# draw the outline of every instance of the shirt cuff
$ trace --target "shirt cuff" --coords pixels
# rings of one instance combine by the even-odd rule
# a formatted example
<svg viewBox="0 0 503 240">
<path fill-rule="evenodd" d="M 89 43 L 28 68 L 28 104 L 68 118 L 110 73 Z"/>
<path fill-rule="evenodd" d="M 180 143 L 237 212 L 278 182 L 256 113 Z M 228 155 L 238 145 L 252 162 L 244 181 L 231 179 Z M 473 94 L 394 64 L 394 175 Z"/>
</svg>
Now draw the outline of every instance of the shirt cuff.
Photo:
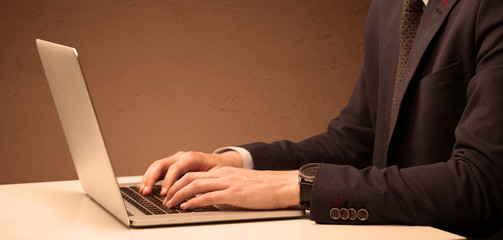
<svg viewBox="0 0 503 240">
<path fill-rule="evenodd" d="M 247 169 L 253 169 L 254 165 L 253 162 L 252 157 L 249 151 L 244 148 L 240 147 L 237 147 L 230 146 L 226 147 L 222 147 L 215 150 L 214 153 L 219 154 L 217 153 L 222 153 L 228 151 L 235 151 L 240 154 L 241 157 L 243 161 L 243 167 Z"/>
</svg>

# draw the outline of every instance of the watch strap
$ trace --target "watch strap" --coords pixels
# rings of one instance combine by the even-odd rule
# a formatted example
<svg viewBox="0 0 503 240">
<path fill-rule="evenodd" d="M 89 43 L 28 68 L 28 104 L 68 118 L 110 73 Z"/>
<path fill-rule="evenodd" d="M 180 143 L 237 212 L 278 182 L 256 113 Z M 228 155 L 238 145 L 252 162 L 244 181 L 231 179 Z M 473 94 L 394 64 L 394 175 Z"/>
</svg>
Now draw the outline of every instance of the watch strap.
<svg viewBox="0 0 503 240">
<path fill-rule="evenodd" d="M 310 204 L 312 188 L 312 183 L 304 181 L 301 177 L 299 180 L 300 190 L 300 204 L 303 208 L 308 209 L 310 209 Z"/>
</svg>

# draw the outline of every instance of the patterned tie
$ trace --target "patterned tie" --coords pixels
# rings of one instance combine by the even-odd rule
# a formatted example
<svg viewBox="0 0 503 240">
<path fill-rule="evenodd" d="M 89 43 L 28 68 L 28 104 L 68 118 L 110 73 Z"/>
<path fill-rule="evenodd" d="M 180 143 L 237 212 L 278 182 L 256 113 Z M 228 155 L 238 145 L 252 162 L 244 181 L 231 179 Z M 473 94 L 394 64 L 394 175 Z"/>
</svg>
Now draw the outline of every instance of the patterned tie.
<svg viewBox="0 0 503 240">
<path fill-rule="evenodd" d="M 422 16 L 424 4 L 423 4 L 422 0 L 404 0 L 403 5 L 403 9 L 399 32 L 400 34 L 400 46 L 398 64 L 393 95 L 390 123 L 389 127 L 391 132 L 391 123 L 394 121 L 397 104 L 398 92 L 403 79 L 403 75 L 408 58 L 414 38 Z"/>
</svg>

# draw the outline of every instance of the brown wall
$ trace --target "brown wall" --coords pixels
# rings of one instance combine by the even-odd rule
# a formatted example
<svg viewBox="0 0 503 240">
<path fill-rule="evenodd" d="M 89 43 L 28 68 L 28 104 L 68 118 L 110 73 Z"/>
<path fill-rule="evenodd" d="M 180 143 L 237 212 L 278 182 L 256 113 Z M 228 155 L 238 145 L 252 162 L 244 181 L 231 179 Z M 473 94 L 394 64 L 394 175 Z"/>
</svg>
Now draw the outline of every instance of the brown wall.
<svg viewBox="0 0 503 240">
<path fill-rule="evenodd" d="M 119 176 L 142 174 L 151 161 L 181 150 L 213 151 L 216 147 L 259 141 L 271 141 L 280 139 L 301 140 L 325 130 L 329 120 L 337 115 L 347 101 L 358 75 L 363 57 L 363 27 L 370 0 L 347 1 L 343 0 L 296 1 L 288 0 L 157 0 L 126 1 L 98 0 L 60 0 L 48 1 L 2 0 L 0 13 L 0 183 L 13 183 L 73 179 L 77 178 L 35 46 L 35 39 L 39 38 L 77 47 L 115 168 Z"/>
</svg>

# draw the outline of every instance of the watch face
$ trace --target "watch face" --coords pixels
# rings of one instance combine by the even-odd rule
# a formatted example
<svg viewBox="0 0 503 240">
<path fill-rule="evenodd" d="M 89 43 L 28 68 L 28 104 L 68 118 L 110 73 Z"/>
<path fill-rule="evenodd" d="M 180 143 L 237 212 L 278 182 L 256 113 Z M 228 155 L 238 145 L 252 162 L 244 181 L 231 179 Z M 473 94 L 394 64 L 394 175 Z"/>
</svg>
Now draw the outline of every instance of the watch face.
<svg viewBox="0 0 503 240">
<path fill-rule="evenodd" d="M 300 168 L 299 173 L 300 175 L 305 181 L 312 182 L 314 181 L 314 178 L 319 167 L 319 163 L 312 163 L 304 165 Z"/>
</svg>

